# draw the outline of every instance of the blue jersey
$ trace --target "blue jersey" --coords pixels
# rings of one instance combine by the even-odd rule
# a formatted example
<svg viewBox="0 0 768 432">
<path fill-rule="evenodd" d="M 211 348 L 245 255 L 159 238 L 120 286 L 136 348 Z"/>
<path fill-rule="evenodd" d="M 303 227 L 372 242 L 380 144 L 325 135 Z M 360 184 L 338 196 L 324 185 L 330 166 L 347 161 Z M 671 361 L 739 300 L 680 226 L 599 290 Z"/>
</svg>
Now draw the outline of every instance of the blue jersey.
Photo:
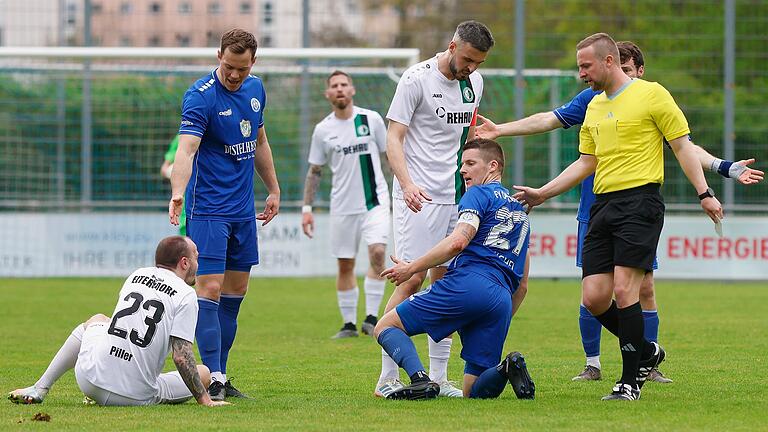
<svg viewBox="0 0 768 432">
<path fill-rule="evenodd" d="M 254 179 L 254 160 L 258 129 L 264 126 L 263 113 L 266 103 L 266 95 L 261 79 L 249 75 L 237 91 L 231 92 L 222 85 L 214 71 L 195 82 L 186 92 L 183 99 L 182 117 L 179 133 L 201 137 L 200 147 L 194 157 L 191 176 L 186 192 L 186 213 L 188 218 L 211 219 L 234 221 L 254 220 L 255 216 L 253 183 Z"/>
<path fill-rule="evenodd" d="M 583 123 L 586 113 L 588 105 L 594 97 L 603 92 L 599 91 L 595 91 L 590 88 L 586 88 L 569 102 L 554 110 L 553 113 L 563 125 L 565 129 L 575 125 Z M 583 181 L 581 187 L 581 196 L 577 216 L 577 220 L 583 222 L 589 222 L 590 209 L 595 200 L 595 196 L 593 191 L 594 177 L 594 173 Z"/>
<path fill-rule="evenodd" d="M 497 181 L 487 184 L 471 186 L 459 202 L 459 219 L 465 213 L 471 213 L 478 216 L 480 221 L 476 235 L 469 244 L 453 261 L 449 269 L 449 273 L 454 271 L 461 272 L 467 271 L 481 274 L 502 286 L 509 287 L 512 293 L 516 290 L 523 275 L 529 240 L 530 223 L 522 205 L 510 195 L 508 190 Z"/>
</svg>

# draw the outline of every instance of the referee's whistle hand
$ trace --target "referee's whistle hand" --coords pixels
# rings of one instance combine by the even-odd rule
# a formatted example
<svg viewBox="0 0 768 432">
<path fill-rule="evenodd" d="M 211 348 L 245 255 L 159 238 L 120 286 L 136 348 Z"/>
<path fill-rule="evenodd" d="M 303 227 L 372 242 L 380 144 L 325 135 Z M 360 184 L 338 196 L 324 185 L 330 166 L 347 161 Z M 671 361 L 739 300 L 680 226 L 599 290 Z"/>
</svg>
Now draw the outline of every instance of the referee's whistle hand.
<svg viewBox="0 0 768 432">
<path fill-rule="evenodd" d="M 714 197 L 708 197 L 700 201 L 701 205 L 706 214 L 707 214 L 714 223 L 717 223 L 724 218 L 724 212 L 721 203 Z"/>
</svg>

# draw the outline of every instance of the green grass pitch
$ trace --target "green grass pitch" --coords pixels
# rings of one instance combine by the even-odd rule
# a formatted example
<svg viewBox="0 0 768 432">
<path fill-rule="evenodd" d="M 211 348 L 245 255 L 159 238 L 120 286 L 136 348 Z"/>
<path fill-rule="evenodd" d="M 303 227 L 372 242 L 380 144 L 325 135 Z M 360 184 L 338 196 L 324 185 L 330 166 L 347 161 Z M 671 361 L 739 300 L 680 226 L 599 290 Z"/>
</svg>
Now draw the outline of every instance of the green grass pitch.
<svg viewBox="0 0 768 432">
<path fill-rule="evenodd" d="M 766 430 L 768 391 L 768 287 L 763 283 L 656 282 L 661 323 L 660 340 L 669 354 L 661 369 L 675 381 L 671 384 L 647 383 L 639 403 L 600 402 L 620 373 L 617 342 L 609 333 L 603 332 L 602 355 L 604 381 L 577 384 L 569 379 L 584 366 L 577 321 L 580 292 L 578 281 L 531 280 L 528 297 L 512 323 L 505 351 L 519 350 L 525 355 L 537 388 L 535 401 L 518 401 L 509 387 L 498 400 L 439 400 L 415 402 L 382 400 L 371 396 L 380 368 L 380 347 L 369 337 L 335 341 L 328 338 L 341 326 L 332 278 L 317 279 L 253 279 L 241 313 L 236 344 L 230 356 L 229 375 L 240 389 L 254 397 L 250 400 L 234 400 L 232 406 L 210 409 L 189 402 L 183 405 L 134 408 L 84 406 L 72 372 L 65 375 L 53 389 L 43 405 L 19 406 L 0 400 L 0 430 L 26 430 L 329 430 L 336 431 L 419 430 L 591 430 Z M 95 313 L 112 313 L 121 279 L 4 279 L 0 281 L 1 334 L 0 339 L 0 390 L 7 391 L 32 384 L 75 325 Z M 459 382 L 463 371 L 459 339 L 455 339 L 449 375 Z M 33 422 L 30 417 L 41 411 L 51 415 L 51 423 Z M 422 357 L 426 360 L 426 340 L 423 335 L 414 339 Z"/>
</svg>

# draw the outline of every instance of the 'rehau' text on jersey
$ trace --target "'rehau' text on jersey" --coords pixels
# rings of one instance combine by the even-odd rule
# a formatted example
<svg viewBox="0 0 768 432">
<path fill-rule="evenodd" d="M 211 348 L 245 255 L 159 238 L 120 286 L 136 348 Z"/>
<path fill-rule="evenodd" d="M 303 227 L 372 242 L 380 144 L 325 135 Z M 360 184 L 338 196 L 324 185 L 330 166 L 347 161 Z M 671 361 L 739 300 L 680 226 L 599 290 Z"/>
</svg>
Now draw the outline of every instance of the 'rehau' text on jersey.
<svg viewBox="0 0 768 432">
<path fill-rule="evenodd" d="M 466 142 L 470 127 L 475 124 L 477 111 L 483 92 L 483 78 L 476 70 L 466 80 L 450 80 L 438 70 L 438 60 L 437 56 L 410 67 L 401 77 L 386 118 L 408 126 L 403 146 L 407 169 L 414 183 L 425 190 L 432 198 L 432 204 L 457 204 L 464 190 L 464 183 L 459 173 L 462 146 Z M 393 186 L 393 197 L 402 199 L 402 189 L 396 177 Z"/>
</svg>

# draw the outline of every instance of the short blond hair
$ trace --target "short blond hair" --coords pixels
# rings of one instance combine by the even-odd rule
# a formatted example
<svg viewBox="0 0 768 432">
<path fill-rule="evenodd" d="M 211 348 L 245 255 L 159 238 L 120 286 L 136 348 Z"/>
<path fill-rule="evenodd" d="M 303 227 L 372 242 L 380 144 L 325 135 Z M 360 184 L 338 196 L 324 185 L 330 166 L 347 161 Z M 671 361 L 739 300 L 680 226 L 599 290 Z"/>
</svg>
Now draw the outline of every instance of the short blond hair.
<svg viewBox="0 0 768 432">
<path fill-rule="evenodd" d="M 577 44 L 576 49 L 581 50 L 590 46 L 594 46 L 595 53 L 599 58 L 604 59 L 609 55 L 612 55 L 614 59 L 616 59 L 617 63 L 620 62 L 619 50 L 615 41 L 611 36 L 606 33 L 596 33 L 584 39 Z"/>
</svg>

